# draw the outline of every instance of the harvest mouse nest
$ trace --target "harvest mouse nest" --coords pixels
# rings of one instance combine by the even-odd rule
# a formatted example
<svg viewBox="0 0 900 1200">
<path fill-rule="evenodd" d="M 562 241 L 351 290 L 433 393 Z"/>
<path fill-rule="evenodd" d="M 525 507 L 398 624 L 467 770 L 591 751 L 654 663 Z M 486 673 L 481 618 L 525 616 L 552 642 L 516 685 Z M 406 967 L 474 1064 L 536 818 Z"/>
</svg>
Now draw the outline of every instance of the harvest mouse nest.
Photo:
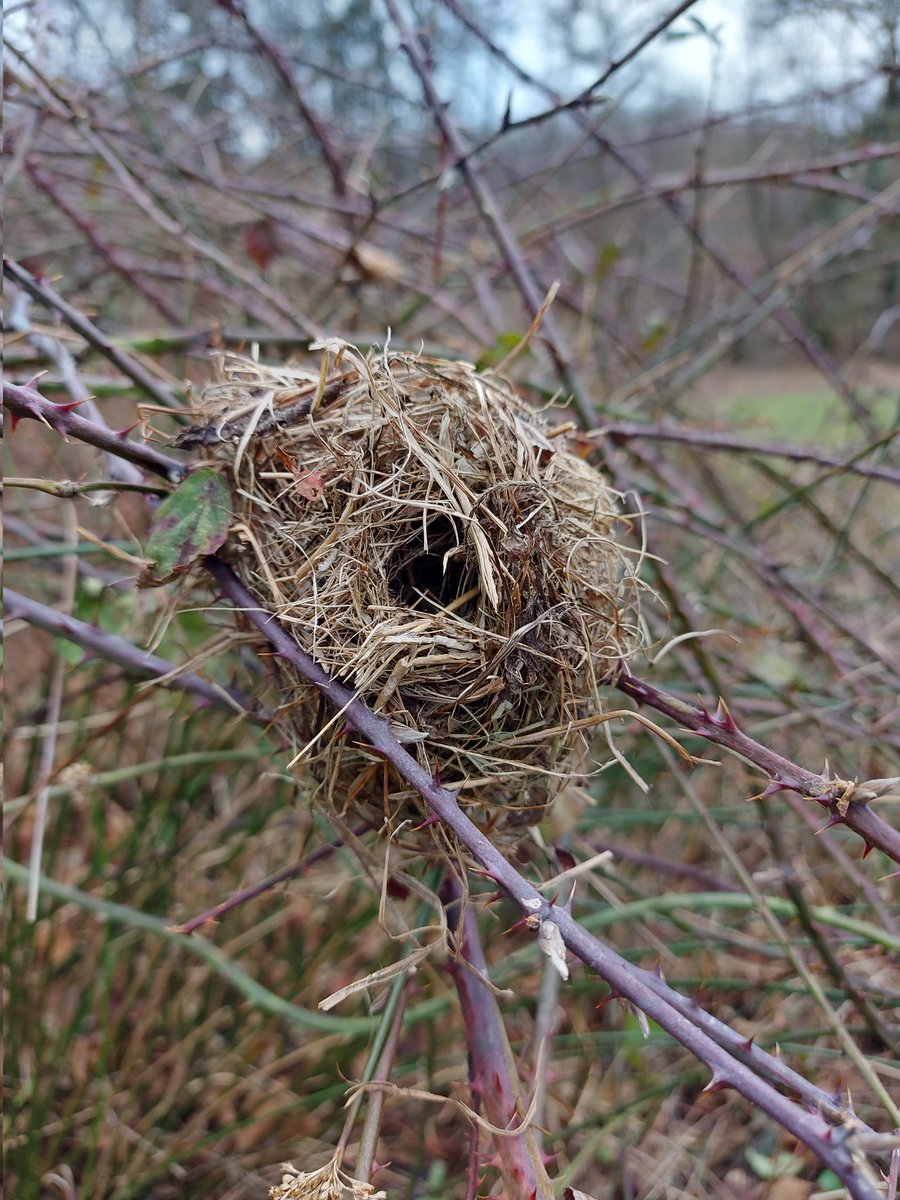
<svg viewBox="0 0 900 1200">
<path fill-rule="evenodd" d="M 623 524 L 619 499 L 596 470 L 566 447 L 566 439 L 520 399 L 506 380 L 464 363 L 390 351 L 368 355 L 332 338 L 315 348 L 325 352 L 321 371 L 271 366 L 228 354 L 219 361 L 219 380 L 203 392 L 198 423 L 177 440 L 228 466 L 236 514 L 228 549 L 235 569 L 251 592 L 328 672 L 355 690 L 368 706 L 390 720 L 398 739 L 448 786 L 459 785 L 459 803 L 485 831 L 515 837 L 539 821 L 563 786 L 592 769 L 592 732 L 602 718 L 602 688 L 640 643 L 635 552 L 617 541 Z M 278 720 L 297 742 L 299 758 L 313 774 L 319 795 L 341 813 L 356 810 L 393 829 L 405 821 L 404 842 L 426 814 L 423 801 L 372 752 L 341 732 L 342 720 L 326 710 L 316 689 L 278 661 Z M 420 847 L 434 842 L 429 828 L 420 833 Z"/>
</svg>

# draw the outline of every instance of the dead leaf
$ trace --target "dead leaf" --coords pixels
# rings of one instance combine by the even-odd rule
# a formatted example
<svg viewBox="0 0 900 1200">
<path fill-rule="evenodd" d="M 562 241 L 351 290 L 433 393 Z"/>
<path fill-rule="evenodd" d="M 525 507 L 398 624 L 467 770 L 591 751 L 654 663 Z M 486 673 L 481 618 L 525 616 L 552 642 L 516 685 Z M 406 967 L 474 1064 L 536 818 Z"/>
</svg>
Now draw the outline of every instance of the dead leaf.
<svg viewBox="0 0 900 1200">
<path fill-rule="evenodd" d="M 316 471 L 306 471 L 299 474 L 296 479 L 297 489 L 303 497 L 309 500 L 317 500 L 324 494 L 325 480 L 322 474 Z"/>
<path fill-rule="evenodd" d="M 815 1186 L 812 1182 L 789 1177 L 780 1177 L 771 1181 L 764 1194 L 764 1200 L 807 1200 L 813 1191 Z"/>
<path fill-rule="evenodd" d="M 270 218 L 264 218 L 251 224 L 244 230 L 243 241 L 246 252 L 255 265 L 261 270 L 265 270 L 271 261 L 281 250 L 275 226 Z"/>
<path fill-rule="evenodd" d="M 543 920 L 540 925 L 538 938 L 540 949 L 548 958 L 563 980 L 569 980 L 569 971 L 566 960 L 566 950 L 559 927 L 551 920 Z"/>
</svg>

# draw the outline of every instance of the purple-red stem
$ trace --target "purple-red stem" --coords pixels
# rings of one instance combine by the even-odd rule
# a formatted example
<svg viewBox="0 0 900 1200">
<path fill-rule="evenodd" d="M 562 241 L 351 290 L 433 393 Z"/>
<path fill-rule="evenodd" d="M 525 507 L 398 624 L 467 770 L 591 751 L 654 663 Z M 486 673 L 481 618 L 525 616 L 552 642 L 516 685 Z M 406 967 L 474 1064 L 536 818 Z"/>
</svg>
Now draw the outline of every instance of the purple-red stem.
<svg viewBox="0 0 900 1200">
<path fill-rule="evenodd" d="M 8 588 L 3 588 L 4 619 L 21 619 L 36 627 L 75 643 L 88 653 L 117 664 L 129 672 L 160 679 L 160 686 L 189 692 L 208 703 L 224 707 L 258 724 L 267 724 L 270 717 L 258 709 L 254 710 L 250 701 L 236 690 L 218 686 L 192 672 L 179 672 L 177 666 L 124 640 Z"/>
<path fill-rule="evenodd" d="M 144 442 L 130 442 L 123 434 L 112 431 L 78 415 L 69 404 L 56 405 L 41 395 L 32 381 L 22 386 L 3 380 L 3 404 L 11 411 L 15 421 L 27 418 L 35 419 L 51 427 L 67 440 L 70 435 L 109 454 L 113 454 L 154 473 L 173 483 L 179 483 L 187 472 L 186 466 Z"/>
<path fill-rule="evenodd" d="M 449 962 L 449 969 L 457 989 L 467 1038 L 472 1092 L 478 1097 L 481 1111 L 493 1125 L 506 1129 L 520 1124 L 527 1108 L 512 1058 L 496 995 L 478 975 L 487 976 L 488 969 L 473 908 L 465 902 L 458 880 L 450 877 L 445 885 L 442 894 L 460 958 Z M 495 1138 L 498 1160 L 508 1195 L 552 1199 L 554 1192 L 543 1163 L 539 1144 L 530 1128 L 516 1135 Z"/>
<path fill-rule="evenodd" d="M 813 1151 L 846 1187 L 853 1200 L 877 1200 L 879 1192 L 855 1161 L 849 1128 L 829 1125 L 818 1112 L 808 1112 L 784 1095 L 720 1045 L 692 1019 L 680 1012 L 673 1001 L 688 1003 L 660 981 L 652 987 L 646 976 L 576 923 L 570 912 L 547 901 L 500 853 L 486 835 L 461 811 L 455 794 L 447 790 L 403 748 L 391 732 L 388 722 L 370 711 L 352 691 L 328 675 L 253 597 L 227 564 L 211 556 L 204 563 L 222 591 L 266 637 L 275 649 L 337 708 L 341 709 L 346 724 L 364 737 L 423 798 L 430 811 L 443 822 L 501 889 L 528 915 L 557 924 L 566 946 L 608 983 L 614 995 L 622 996 L 646 1014 L 711 1070 L 710 1090 L 731 1087 Z"/>
<path fill-rule="evenodd" d="M 740 731 L 727 709 L 721 708 L 720 714 L 711 714 L 707 708 L 689 703 L 662 691 L 645 681 L 623 673 L 616 681 L 617 688 L 639 703 L 653 708 L 710 741 L 721 746 L 760 769 L 770 782 L 766 790 L 770 795 L 782 790 L 790 790 L 814 800 L 828 810 L 832 824 L 845 824 L 864 839 L 867 850 L 876 847 L 896 862 L 900 862 L 900 832 L 885 821 L 865 802 L 865 786 L 860 787 L 860 799 L 853 799 L 851 783 L 812 772 L 782 757 Z"/>
</svg>

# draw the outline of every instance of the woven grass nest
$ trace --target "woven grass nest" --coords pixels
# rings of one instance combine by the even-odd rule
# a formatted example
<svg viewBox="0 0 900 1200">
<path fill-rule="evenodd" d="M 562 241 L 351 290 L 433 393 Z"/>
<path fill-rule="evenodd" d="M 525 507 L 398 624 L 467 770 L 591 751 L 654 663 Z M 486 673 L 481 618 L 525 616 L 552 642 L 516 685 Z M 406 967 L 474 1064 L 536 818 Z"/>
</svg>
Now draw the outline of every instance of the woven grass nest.
<svg viewBox="0 0 900 1200">
<path fill-rule="evenodd" d="M 323 352 L 321 371 L 262 365 L 245 357 L 223 356 L 216 381 L 204 391 L 194 439 L 213 460 L 228 462 L 236 515 L 229 546 L 234 567 L 253 594 L 277 616 L 311 655 L 391 722 L 399 740 L 448 786 L 460 785 L 459 802 L 486 832 L 515 840 L 542 817 L 562 787 L 594 767 L 590 750 L 603 688 L 639 643 L 634 552 L 616 541 L 622 525 L 620 501 L 598 472 L 565 447 L 565 438 L 519 398 L 506 380 L 465 363 L 387 351 L 368 356 L 333 338 L 313 348 Z M 322 797 L 341 814 L 360 812 L 409 839 L 425 816 L 422 800 L 375 755 L 341 732 L 342 721 L 325 709 L 317 691 L 278 662 L 279 721 L 290 731 Z M 418 833 L 423 850 L 435 834 L 430 827 Z"/>
</svg>

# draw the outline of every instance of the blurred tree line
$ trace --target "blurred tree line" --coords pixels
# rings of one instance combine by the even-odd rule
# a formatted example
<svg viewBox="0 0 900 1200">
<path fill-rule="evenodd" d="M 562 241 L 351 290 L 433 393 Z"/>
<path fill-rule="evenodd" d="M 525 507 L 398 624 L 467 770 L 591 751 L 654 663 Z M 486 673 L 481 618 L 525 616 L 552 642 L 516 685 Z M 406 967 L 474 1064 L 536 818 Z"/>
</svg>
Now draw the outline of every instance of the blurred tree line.
<svg viewBox="0 0 900 1200">
<path fill-rule="evenodd" d="M 900 139 L 897 78 L 898 0 L 838 3 L 780 0 L 749 6 L 746 37 L 771 47 L 771 74 L 789 73 L 807 25 L 828 23 L 838 41 L 850 28 L 868 49 L 838 85 L 809 92 L 784 86 L 756 101 L 749 93 L 720 106 L 665 77 L 665 42 L 693 38 L 714 62 L 721 53 L 718 28 L 691 12 L 583 107 L 600 139 L 566 114 L 516 127 L 552 105 L 549 96 L 572 97 L 626 50 L 667 6 L 644 2 L 629 7 L 572 0 L 527 4 L 418 0 L 408 6 L 437 90 L 478 157 L 544 279 L 560 276 L 596 294 L 601 324 L 618 347 L 620 381 L 649 352 L 677 346 L 698 317 L 721 304 L 723 287 L 688 237 L 675 235 L 670 211 L 655 201 L 665 193 L 686 203 L 695 226 L 738 261 L 749 278 L 772 276 L 781 261 L 875 196 L 898 175 L 897 155 L 878 155 L 823 170 L 820 165 L 847 151 Z M 326 243 L 345 256 L 337 271 L 343 299 L 358 310 L 346 331 L 401 324 L 391 286 L 402 281 L 397 261 L 420 273 L 424 252 L 452 290 L 485 248 L 477 225 L 447 223 L 460 180 L 386 7 L 366 0 L 202 4 L 194 0 L 144 0 L 139 4 L 69 2 L 44 4 L 28 30 L 37 54 L 112 125 L 138 124 L 132 135 L 150 145 L 170 177 L 155 197 L 181 221 L 228 245 L 237 233 L 243 251 L 286 286 L 300 283 L 283 262 L 305 263 L 315 285 Z M 824 348 L 847 355 L 869 339 L 875 353 L 889 353 L 890 313 L 898 304 L 896 230 L 876 221 L 861 229 L 791 296 L 797 310 Z M 34 192 L 18 198 L 13 188 L 13 221 L 38 222 L 47 236 L 60 218 Z M 213 211 L 194 192 L 186 164 L 232 193 Z M 351 248 L 364 223 L 379 225 L 368 259 Z M 733 349 L 752 360 L 763 343 L 752 330 Z M 283 203 L 292 201 L 303 210 L 302 232 L 285 224 Z M 624 172 L 608 143 L 626 149 L 639 174 Z M 497 311 L 497 333 L 522 321 Z M 379 291 L 375 307 L 362 302 L 373 280 Z M 253 189 L 258 217 L 240 207 Z"/>
</svg>

